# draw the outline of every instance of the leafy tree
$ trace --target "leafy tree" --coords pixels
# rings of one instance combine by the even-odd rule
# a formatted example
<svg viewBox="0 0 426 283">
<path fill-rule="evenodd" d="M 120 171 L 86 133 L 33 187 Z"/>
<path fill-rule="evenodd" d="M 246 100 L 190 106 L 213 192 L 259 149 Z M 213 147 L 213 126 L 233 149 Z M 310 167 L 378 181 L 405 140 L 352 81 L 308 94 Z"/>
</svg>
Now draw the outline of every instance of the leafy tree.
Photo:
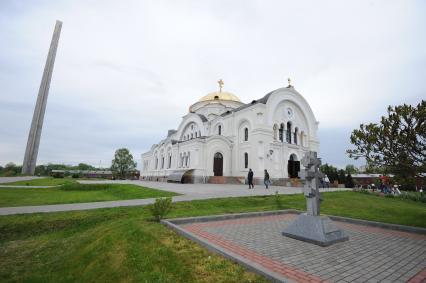
<svg viewBox="0 0 426 283">
<path fill-rule="evenodd" d="M 335 180 L 338 180 L 338 169 L 335 167 L 326 163 L 320 166 L 320 171 L 328 176 L 329 179 L 332 184 Z"/>
<path fill-rule="evenodd" d="M 83 163 L 79 163 L 77 167 L 78 170 L 96 170 L 96 168 L 90 165 Z"/>
<path fill-rule="evenodd" d="M 112 161 L 111 169 L 114 173 L 115 174 L 122 178 L 125 178 L 127 172 L 135 169 L 136 167 L 136 162 L 133 161 L 133 156 L 132 156 L 127 148 L 122 148 L 117 150 L 116 150 L 114 158 Z"/>
<path fill-rule="evenodd" d="M 351 175 L 351 173 L 348 173 L 346 177 L 345 183 L 345 187 L 348 188 L 352 188 L 354 187 L 354 183 L 353 179 Z"/>
<path fill-rule="evenodd" d="M 349 164 L 351 165 L 347 165 L 345 169 L 346 174 L 355 174 L 359 172 L 359 169 L 353 165 Z"/>
<path fill-rule="evenodd" d="M 338 180 L 339 184 L 346 184 L 346 181 L 345 170 L 341 169 L 339 170 L 338 171 Z"/>
<path fill-rule="evenodd" d="M 385 168 L 385 173 L 394 173 L 396 180 L 402 184 L 414 184 L 415 177 L 419 176 L 421 172 L 426 172 L 426 164 L 425 160 L 426 154 L 426 101 L 422 100 L 416 107 L 405 104 L 393 107 L 389 105 L 386 117 L 382 115 L 380 123 L 372 123 L 365 125 L 361 124 L 359 129 L 354 130 L 351 135 L 351 142 L 356 148 L 348 151 L 349 157 L 356 159 L 363 157 L 373 166 Z"/>
</svg>

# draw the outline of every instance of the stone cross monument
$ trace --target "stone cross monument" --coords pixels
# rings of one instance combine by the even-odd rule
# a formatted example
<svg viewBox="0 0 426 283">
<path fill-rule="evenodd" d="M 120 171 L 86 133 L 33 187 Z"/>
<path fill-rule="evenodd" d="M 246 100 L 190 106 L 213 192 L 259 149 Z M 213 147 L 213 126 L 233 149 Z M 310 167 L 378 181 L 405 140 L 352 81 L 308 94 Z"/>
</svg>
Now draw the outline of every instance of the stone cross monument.
<svg viewBox="0 0 426 283">
<path fill-rule="evenodd" d="M 42 79 L 39 90 L 28 139 L 25 154 L 22 170 L 22 174 L 30 175 L 34 175 L 41 135 L 44 117 L 52 74 L 61 30 L 62 25 L 62 21 L 56 21 L 56 23 L 51 43 L 44 70 Z"/>
<path fill-rule="evenodd" d="M 303 192 L 307 200 L 307 213 L 301 214 L 292 222 L 285 229 L 282 234 L 285 236 L 323 246 L 328 246 L 335 243 L 348 240 L 349 238 L 345 232 L 337 227 L 327 216 L 320 216 L 320 208 L 321 196 L 319 190 L 319 180 L 324 177 L 324 174 L 319 171 L 319 166 L 321 165 L 321 161 L 317 156 L 316 152 L 311 151 L 306 153 L 302 160 L 302 165 L 306 168 L 298 174 L 305 182 Z"/>
<path fill-rule="evenodd" d="M 311 151 L 306 153 L 306 154 L 301 161 L 302 164 L 306 169 L 300 172 L 299 174 L 302 180 L 305 180 L 305 183 L 303 191 L 304 195 L 307 199 L 307 215 L 318 216 L 320 215 L 320 204 L 321 198 L 318 186 L 319 179 L 324 178 L 324 174 L 318 170 L 321 164 L 321 160 L 317 157 L 317 153 Z"/>
</svg>

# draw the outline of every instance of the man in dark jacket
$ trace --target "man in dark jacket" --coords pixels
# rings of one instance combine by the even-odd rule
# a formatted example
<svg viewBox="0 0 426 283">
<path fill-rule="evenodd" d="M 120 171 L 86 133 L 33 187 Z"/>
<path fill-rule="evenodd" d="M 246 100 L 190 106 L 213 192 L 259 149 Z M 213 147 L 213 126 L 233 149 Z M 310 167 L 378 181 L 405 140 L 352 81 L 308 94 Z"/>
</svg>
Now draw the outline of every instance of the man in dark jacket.
<svg viewBox="0 0 426 283">
<path fill-rule="evenodd" d="M 250 167 L 248 174 L 248 178 L 247 176 L 248 179 L 249 189 L 254 189 L 253 180 L 253 176 L 254 174 L 252 170 L 251 169 Z"/>
<path fill-rule="evenodd" d="M 269 189 L 270 182 L 270 178 L 269 174 L 265 168 L 264 173 L 264 183 L 266 187 L 266 189 Z"/>
</svg>

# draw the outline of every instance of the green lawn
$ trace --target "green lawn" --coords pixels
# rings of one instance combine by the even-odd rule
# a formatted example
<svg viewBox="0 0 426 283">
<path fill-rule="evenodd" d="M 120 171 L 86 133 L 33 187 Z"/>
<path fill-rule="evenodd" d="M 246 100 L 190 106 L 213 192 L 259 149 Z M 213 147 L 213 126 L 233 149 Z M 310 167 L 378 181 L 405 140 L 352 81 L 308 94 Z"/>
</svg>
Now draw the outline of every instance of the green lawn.
<svg viewBox="0 0 426 283">
<path fill-rule="evenodd" d="M 198 245 L 180 236 L 163 225 L 152 221 L 147 207 L 127 207 L 107 209 L 41 214 L 6 216 L 0 217 L 0 282 L 184 282 L 266 282 L 264 279 L 247 271 L 240 266 L 211 253 Z M 322 213 L 400 224 L 426 227 L 426 204 L 407 200 L 386 198 L 351 192 L 323 193 Z M 181 217 L 254 211 L 273 210 L 278 207 L 274 196 L 248 197 L 206 200 L 176 203 L 170 217 Z M 281 195 L 281 208 L 305 209 L 305 203 L 303 195 Z"/>
<path fill-rule="evenodd" d="M 48 177 L 50 178 L 42 178 L 24 181 L 20 181 L 9 183 L 2 183 L 2 185 L 10 185 L 29 186 L 54 186 L 66 184 L 71 183 L 76 183 L 75 179 L 67 178 L 52 178 Z"/>
<path fill-rule="evenodd" d="M 89 184 L 69 183 L 59 187 L 49 188 L 0 188 L 0 207 L 19 206 L 53 204 L 90 202 L 134 199 L 138 199 L 160 197 L 173 196 L 178 195 L 175 193 L 162 191 L 130 184 Z"/>
</svg>

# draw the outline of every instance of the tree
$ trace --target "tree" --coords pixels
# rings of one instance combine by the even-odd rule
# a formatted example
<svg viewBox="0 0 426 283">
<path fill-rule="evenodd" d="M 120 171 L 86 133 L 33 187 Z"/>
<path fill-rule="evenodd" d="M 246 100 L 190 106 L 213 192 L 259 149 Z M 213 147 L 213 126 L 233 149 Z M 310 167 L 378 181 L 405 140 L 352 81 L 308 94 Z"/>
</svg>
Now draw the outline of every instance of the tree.
<svg viewBox="0 0 426 283">
<path fill-rule="evenodd" d="M 346 181 L 345 170 L 341 169 L 338 172 L 338 183 L 341 184 L 346 184 Z"/>
<path fill-rule="evenodd" d="M 359 169 L 353 165 L 349 164 L 351 165 L 347 165 L 345 169 L 346 174 L 355 174 L 359 172 Z"/>
<path fill-rule="evenodd" d="M 347 188 L 352 188 L 354 187 L 354 183 L 353 179 L 351 175 L 351 173 L 348 173 L 347 177 L 346 175 L 345 186 Z"/>
<path fill-rule="evenodd" d="M 127 172 L 128 172 L 135 169 L 136 167 L 136 162 L 133 161 L 133 156 L 132 156 L 127 148 L 122 148 L 117 150 L 116 150 L 114 158 L 112 161 L 111 170 L 117 175 L 122 178 L 125 178 Z"/>
<path fill-rule="evenodd" d="M 356 159 L 364 157 L 368 163 L 372 166 L 385 169 L 385 173 L 394 173 L 396 181 L 403 185 L 408 184 L 412 187 L 414 183 L 415 177 L 426 171 L 426 164 L 425 160 L 426 152 L 426 101 L 422 100 L 416 107 L 405 104 L 393 107 L 389 106 L 387 112 L 387 117 L 382 116 L 380 123 L 361 124 L 359 129 L 354 130 L 351 135 L 351 142 L 355 147 L 355 149 L 346 150 L 350 157 Z"/>
<path fill-rule="evenodd" d="M 96 168 L 90 165 L 83 163 L 79 163 L 77 167 L 78 170 L 87 170 L 85 171 L 91 170 L 95 170 Z"/>
<path fill-rule="evenodd" d="M 330 183 L 332 183 L 336 180 L 338 180 L 338 169 L 335 167 L 326 163 L 326 164 L 320 166 L 320 171 L 328 176 Z"/>
</svg>

